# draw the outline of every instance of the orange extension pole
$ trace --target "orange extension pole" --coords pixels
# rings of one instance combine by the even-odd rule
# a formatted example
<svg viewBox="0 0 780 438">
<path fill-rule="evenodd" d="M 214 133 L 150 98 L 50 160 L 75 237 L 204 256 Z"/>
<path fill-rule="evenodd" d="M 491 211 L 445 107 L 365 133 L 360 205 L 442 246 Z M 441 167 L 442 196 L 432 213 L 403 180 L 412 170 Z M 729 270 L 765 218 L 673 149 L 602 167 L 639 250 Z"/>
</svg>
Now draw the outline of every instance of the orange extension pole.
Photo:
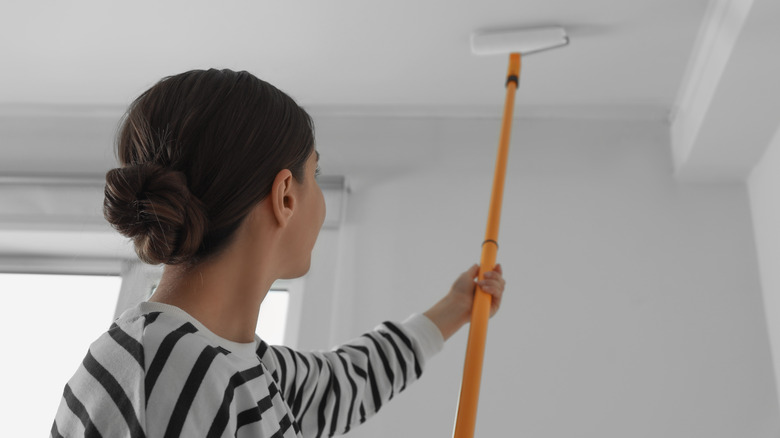
<svg viewBox="0 0 780 438">
<path fill-rule="evenodd" d="M 477 287 L 472 312 L 460 395 L 453 438 L 473 438 L 475 429 L 477 410 L 488 321 L 490 316 L 491 296 Z M 519 53 L 511 53 L 509 59 L 506 89 L 506 97 L 493 182 L 486 233 L 482 248 L 479 276 L 479 280 L 483 280 L 485 272 L 493 270 L 495 266 L 498 247 L 498 236 L 508 156 L 515 97 L 520 70 L 521 58 Z"/>
</svg>

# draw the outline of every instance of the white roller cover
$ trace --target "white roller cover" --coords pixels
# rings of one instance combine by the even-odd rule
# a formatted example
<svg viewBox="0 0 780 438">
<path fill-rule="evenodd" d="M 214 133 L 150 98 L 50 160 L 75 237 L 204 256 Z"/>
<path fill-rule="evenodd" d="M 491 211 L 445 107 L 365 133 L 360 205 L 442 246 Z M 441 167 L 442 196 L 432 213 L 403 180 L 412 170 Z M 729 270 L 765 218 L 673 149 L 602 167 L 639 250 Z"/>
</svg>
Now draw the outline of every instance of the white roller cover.
<svg viewBox="0 0 780 438">
<path fill-rule="evenodd" d="M 477 55 L 488 55 L 518 53 L 525 55 L 567 45 L 570 41 L 563 27 L 539 27 L 537 28 L 521 29 L 506 31 L 483 31 L 472 34 L 471 43 L 472 52 Z"/>
</svg>

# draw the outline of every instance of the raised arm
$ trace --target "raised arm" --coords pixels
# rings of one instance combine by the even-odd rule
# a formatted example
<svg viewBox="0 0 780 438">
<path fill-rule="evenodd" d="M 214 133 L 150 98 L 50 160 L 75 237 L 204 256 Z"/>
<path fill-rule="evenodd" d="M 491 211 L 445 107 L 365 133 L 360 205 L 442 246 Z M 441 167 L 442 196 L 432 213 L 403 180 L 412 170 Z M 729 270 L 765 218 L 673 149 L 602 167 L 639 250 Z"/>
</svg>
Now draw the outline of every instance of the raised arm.
<svg viewBox="0 0 780 438">
<path fill-rule="evenodd" d="M 427 361 L 443 347 L 443 342 L 469 321 L 478 268 L 476 264 L 460 275 L 446 295 L 423 314 L 414 315 L 402 323 L 385 322 L 373 330 L 329 352 L 302 353 L 288 348 L 260 343 L 258 354 L 279 386 L 280 392 L 290 407 L 305 436 L 330 436 L 346 433 L 354 426 L 362 423 L 396 395 L 421 376 Z M 500 264 L 495 270 L 486 274 L 485 279 L 480 285 L 484 291 L 493 295 L 491 316 L 498 310 L 505 284 Z"/>
<path fill-rule="evenodd" d="M 396 395 L 421 376 L 427 360 L 443 347 L 443 339 L 436 325 L 423 315 L 414 315 L 402 323 L 385 322 L 373 330 L 329 352 L 300 352 L 284 347 L 261 344 L 258 353 L 278 384 L 283 397 L 291 408 L 305 436 L 330 436 L 346 433 L 354 426 L 362 423 Z"/>
</svg>

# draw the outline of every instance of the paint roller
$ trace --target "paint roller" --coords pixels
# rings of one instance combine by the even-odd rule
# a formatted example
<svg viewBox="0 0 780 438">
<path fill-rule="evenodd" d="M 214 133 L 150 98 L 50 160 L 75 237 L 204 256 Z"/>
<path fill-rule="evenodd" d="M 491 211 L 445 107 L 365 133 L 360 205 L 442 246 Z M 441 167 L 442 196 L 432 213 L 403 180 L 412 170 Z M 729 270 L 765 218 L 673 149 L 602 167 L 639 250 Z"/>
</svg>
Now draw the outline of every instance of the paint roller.
<svg viewBox="0 0 780 438">
<path fill-rule="evenodd" d="M 490 31 L 473 33 L 471 41 L 472 53 L 476 55 L 510 54 L 506 85 L 506 97 L 490 202 L 487 226 L 480 262 L 479 280 L 484 280 L 484 273 L 494 270 L 498 246 L 498 235 L 508 155 L 515 96 L 519 81 L 521 57 L 567 45 L 570 41 L 563 27 L 538 27 L 505 31 Z M 473 438 L 475 429 L 477 409 L 488 321 L 490 315 L 491 297 L 477 286 L 473 305 L 462 381 L 453 438 Z"/>
</svg>

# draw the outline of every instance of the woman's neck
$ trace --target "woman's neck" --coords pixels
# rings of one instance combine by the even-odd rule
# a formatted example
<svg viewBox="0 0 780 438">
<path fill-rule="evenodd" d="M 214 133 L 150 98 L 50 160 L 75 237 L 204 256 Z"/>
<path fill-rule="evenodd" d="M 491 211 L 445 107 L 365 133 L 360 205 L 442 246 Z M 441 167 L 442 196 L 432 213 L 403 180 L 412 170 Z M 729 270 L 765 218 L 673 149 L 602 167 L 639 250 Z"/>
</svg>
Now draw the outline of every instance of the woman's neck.
<svg viewBox="0 0 780 438">
<path fill-rule="evenodd" d="M 245 343 L 254 341 L 259 309 L 262 302 L 275 280 L 272 269 L 255 247 L 254 254 L 239 245 L 233 245 L 216 259 L 188 269 L 173 265 L 166 265 L 159 285 L 149 301 L 166 303 L 180 308 L 192 316 L 217 335 L 233 342 Z"/>
</svg>

